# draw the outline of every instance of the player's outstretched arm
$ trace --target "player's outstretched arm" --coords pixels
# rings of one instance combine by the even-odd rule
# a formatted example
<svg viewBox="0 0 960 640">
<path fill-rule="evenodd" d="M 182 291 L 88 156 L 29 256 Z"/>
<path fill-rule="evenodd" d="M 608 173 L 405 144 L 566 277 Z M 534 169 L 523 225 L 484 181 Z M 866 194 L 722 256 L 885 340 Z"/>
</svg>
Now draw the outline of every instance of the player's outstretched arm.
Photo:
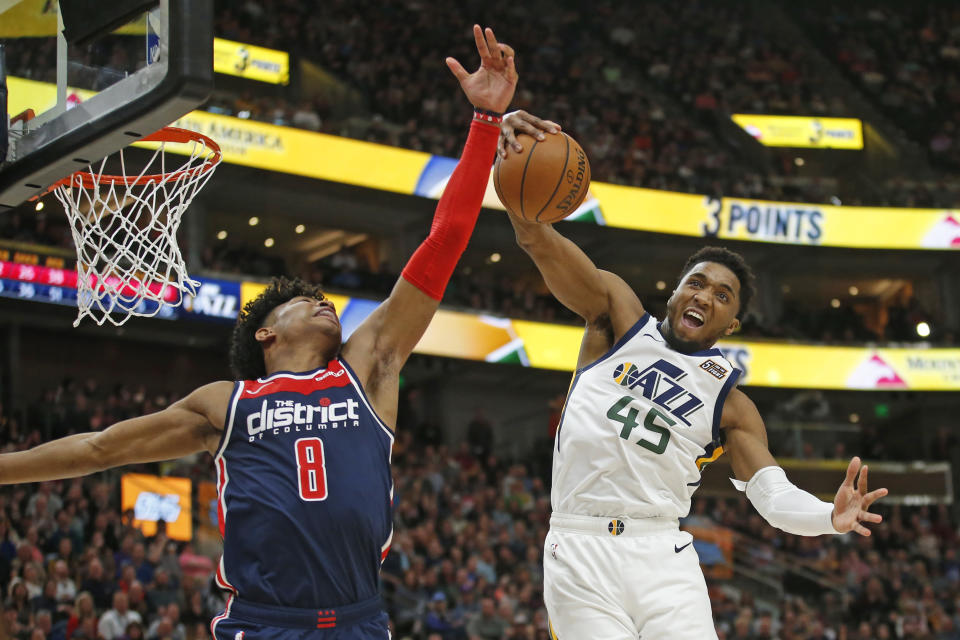
<svg viewBox="0 0 960 640">
<path fill-rule="evenodd" d="M 734 389 L 727 399 L 723 410 L 722 419 L 726 434 L 725 450 L 731 457 L 731 465 L 736 476 L 735 486 L 746 494 L 759 513 L 772 525 L 789 533 L 801 535 L 816 535 L 854 531 L 860 535 L 869 536 L 871 532 L 862 523 L 880 523 L 882 519 L 881 515 L 869 512 L 869 507 L 878 499 L 888 494 L 885 488 L 867 493 L 867 466 L 861 466 L 859 458 L 852 458 L 843 482 L 833 503 L 823 502 L 790 482 L 769 451 L 765 426 L 753 402 L 740 389 Z"/>
<path fill-rule="evenodd" d="M 478 217 L 496 150 L 500 117 L 512 99 L 517 80 L 512 49 L 507 45 L 498 43 L 492 30 L 474 25 L 473 34 L 482 65 L 469 74 L 457 60 L 447 57 L 446 62 L 470 102 L 476 109 L 464 150 L 438 204 L 429 235 L 408 262 L 388 299 L 358 327 L 344 348 L 344 355 L 365 383 L 378 374 L 396 375 L 429 325 L 459 258 L 465 249 Z"/>
<path fill-rule="evenodd" d="M 26 451 L 0 455 L 0 484 L 28 483 L 76 477 L 127 464 L 153 462 L 173 459 L 204 450 L 213 452 L 219 441 L 233 384 L 229 382 L 217 382 L 199 388 L 186 397 L 159 412 L 119 422 L 102 431 L 76 434 L 47 443 Z"/>
<path fill-rule="evenodd" d="M 554 296 L 569 309 L 583 318 L 591 326 L 602 318 L 608 320 L 616 339 L 629 329 L 644 312 L 641 302 L 632 289 L 619 276 L 599 269 L 576 244 L 563 236 L 550 224 L 531 222 L 507 213 L 515 230 L 517 242 L 534 261 Z M 498 154 L 505 158 L 509 153 L 522 151 L 522 145 L 516 136 L 522 132 L 539 139 L 560 132 L 561 125 L 518 109 L 504 117 L 498 143 Z"/>
</svg>

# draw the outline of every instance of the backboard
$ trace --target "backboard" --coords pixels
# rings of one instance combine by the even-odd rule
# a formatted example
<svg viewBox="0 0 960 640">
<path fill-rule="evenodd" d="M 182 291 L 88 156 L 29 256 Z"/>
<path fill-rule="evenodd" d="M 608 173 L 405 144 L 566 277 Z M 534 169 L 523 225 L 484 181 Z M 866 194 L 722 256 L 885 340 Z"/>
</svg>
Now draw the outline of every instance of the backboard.
<svg viewBox="0 0 960 640">
<path fill-rule="evenodd" d="M 57 181 L 157 130 L 204 103 L 213 84 L 213 0 L 110 0 L 0 0 L 0 42 L 5 50 L 9 118 L 13 118 L 7 138 L 8 150 L 0 165 L 0 210 L 20 205 Z"/>
</svg>

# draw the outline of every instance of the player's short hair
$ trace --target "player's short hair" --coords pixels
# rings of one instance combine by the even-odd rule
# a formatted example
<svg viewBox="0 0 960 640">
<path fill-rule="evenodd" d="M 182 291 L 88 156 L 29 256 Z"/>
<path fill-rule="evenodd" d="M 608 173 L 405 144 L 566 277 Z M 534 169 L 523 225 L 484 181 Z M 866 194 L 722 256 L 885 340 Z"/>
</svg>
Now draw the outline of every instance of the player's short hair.
<svg viewBox="0 0 960 640">
<path fill-rule="evenodd" d="M 685 263 L 678 278 L 677 283 L 681 282 L 694 266 L 702 262 L 714 262 L 725 266 L 731 270 L 737 278 L 741 287 L 739 298 L 740 306 L 736 317 L 742 320 L 755 293 L 755 274 L 741 254 L 729 250 L 723 247 L 707 246 L 700 249 L 689 257 Z"/>
<path fill-rule="evenodd" d="M 264 326 L 271 313 L 275 308 L 296 297 L 303 296 L 322 299 L 323 295 L 320 287 L 306 282 L 299 278 L 291 279 L 282 277 L 274 279 L 268 287 L 257 297 L 246 304 L 240 313 L 232 334 L 229 357 L 231 369 L 235 380 L 252 380 L 266 375 L 266 370 L 263 349 L 255 337 L 256 331 Z"/>
</svg>

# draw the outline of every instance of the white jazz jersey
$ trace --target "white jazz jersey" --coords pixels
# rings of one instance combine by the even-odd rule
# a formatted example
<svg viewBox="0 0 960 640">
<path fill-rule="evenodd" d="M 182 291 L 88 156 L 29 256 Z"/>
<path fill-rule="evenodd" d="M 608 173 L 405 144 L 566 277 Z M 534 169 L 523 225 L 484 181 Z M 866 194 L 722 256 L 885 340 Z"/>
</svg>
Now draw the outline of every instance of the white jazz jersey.
<svg viewBox="0 0 960 640">
<path fill-rule="evenodd" d="M 680 518 L 689 514 L 691 496 L 700 484 L 702 467 L 722 454 L 719 427 L 724 400 L 742 372 L 725 359 L 718 348 L 686 355 L 669 348 L 659 330 L 658 320 L 646 313 L 602 358 L 577 371 L 571 386 L 556 437 L 553 460 L 552 509 L 558 513 L 584 516 L 643 518 L 655 517 Z"/>
</svg>

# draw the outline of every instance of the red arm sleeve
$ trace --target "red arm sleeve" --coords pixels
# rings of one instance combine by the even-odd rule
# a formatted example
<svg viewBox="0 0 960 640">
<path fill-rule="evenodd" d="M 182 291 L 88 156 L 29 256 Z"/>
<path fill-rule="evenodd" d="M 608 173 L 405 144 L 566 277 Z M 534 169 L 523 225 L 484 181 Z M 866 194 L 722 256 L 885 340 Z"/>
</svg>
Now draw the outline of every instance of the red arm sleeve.
<svg viewBox="0 0 960 640">
<path fill-rule="evenodd" d="M 429 235 L 411 257 L 401 274 L 405 279 L 435 300 L 440 300 L 458 261 L 466 247 L 476 223 L 488 182 L 499 134 L 499 127 L 474 119 L 461 158 L 446 187 L 437 207 Z"/>
</svg>

